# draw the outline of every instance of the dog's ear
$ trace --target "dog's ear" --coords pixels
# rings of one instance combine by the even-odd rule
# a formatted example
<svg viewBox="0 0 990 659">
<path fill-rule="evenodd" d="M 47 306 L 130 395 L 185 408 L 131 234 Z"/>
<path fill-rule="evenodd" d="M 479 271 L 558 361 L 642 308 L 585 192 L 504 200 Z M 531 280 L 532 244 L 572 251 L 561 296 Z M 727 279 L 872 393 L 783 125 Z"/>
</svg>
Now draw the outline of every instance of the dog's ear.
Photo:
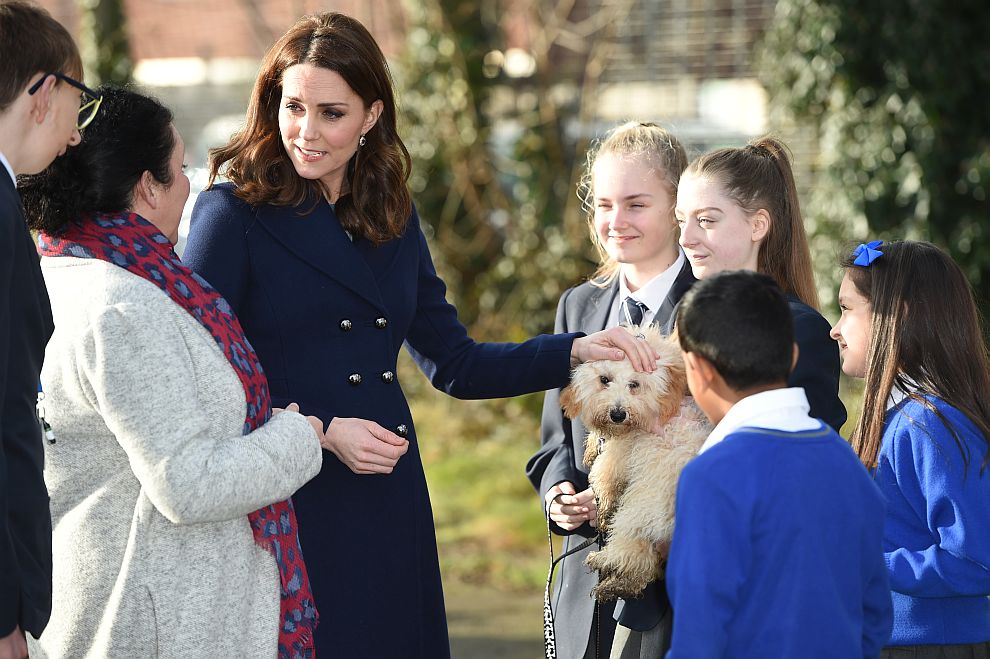
<svg viewBox="0 0 990 659">
<path fill-rule="evenodd" d="M 668 385 L 666 394 L 660 399 L 660 420 L 663 425 L 679 413 L 681 404 L 687 392 L 686 368 L 679 347 L 668 338 L 658 351 L 662 354 L 658 364 L 667 370 Z"/>
<path fill-rule="evenodd" d="M 561 389 L 559 399 L 560 405 L 564 413 L 568 418 L 573 419 L 577 418 L 579 414 L 579 408 L 576 399 L 577 398 L 572 385 L 569 385 Z"/>
</svg>

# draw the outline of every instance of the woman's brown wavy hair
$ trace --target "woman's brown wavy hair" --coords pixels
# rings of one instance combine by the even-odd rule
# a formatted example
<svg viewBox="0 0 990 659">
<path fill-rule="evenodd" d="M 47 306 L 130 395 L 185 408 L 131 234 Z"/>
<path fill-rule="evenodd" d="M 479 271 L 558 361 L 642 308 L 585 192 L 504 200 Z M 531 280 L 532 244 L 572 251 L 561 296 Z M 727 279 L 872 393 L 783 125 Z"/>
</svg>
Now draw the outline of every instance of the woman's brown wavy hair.
<svg viewBox="0 0 990 659">
<path fill-rule="evenodd" d="M 293 206 L 324 196 L 326 192 L 320 182 L 300 178 L 282 145 L 278 123 L 282 76 L 287 69 L 298 64 L 310 64 L 336 72 L 363 101 L 366 109 L 379 99 L 383 105 L 381 115 L 366 135 L 366 144 L 359 148 L 348 164 L 344 187 L 335 205 L 335 212 L 343 227 L 352 234 L 379 244 L 402 235 L 411 212 L 412 202 L 407 183 L 411 167 L 410 157 L 396 130 L 396 108 L 391 75 L 385 57 L 367 29 L 355 19 L 335 11 L 301 18 L 274 45 L 265 56 L 249 102 L 245 127 L 233 135 L 229 144 L 210 151 L 210 186 L 221 172 L 236 185 L 238 197 L 253 205 L 267 204 Z"/>
<path fill-rule="evenodd" d="M 820 308 L 818 292 L 815 285 L 809 245 L 803 221 L 791 164 L 785 144 L 769 136 L 754 140 L 744 147 L 719 149 L 703 155 L 690 164 L 685 173 L 720 183 L 727 195 L 749 214 L 763 209 L 771 216 L 770 229 L 760 246 L 758 257 L 758 272 L 770 275 L 785 292 L 794 295 L 802 302 L 816 309 Z"/>
</svg>

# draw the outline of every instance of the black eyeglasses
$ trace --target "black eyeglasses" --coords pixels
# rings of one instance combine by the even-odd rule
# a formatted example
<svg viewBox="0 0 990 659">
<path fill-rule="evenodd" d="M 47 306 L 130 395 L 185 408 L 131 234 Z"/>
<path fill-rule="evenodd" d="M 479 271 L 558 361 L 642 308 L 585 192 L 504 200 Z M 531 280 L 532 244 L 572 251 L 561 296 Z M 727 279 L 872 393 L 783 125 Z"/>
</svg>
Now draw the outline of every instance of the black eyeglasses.
<svg viewBox="0 0 990 659">
<path fill-rule="evenodd" d="M 28 91 L 29 95 L 32 95 L 38 91 L 48 76 L 53 76 L 80 90 L 82 93 L 81 103 L 77 120 L 76 129 L 81 130 L 90 124 L 95 117 L 103 100 L 101 95 L 70 77 L 58 72 L 44 74 Z"/>
</svg>

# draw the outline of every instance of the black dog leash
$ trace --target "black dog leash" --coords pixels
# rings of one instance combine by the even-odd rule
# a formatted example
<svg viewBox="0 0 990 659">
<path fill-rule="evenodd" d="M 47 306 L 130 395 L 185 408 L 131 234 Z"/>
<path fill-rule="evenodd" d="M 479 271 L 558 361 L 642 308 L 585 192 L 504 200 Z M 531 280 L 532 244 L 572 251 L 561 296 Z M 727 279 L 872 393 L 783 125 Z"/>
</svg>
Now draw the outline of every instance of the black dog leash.
<svg viewBox="0 0 990 659">
<path fill-rule="evenodd" d="M 547 518 L 548 543 L 550 554 L 550 565 L 545 587 L 543 612 L 544 624 L 545 659 L 557 659 L 554 620 L 550 597 L 552 578 L 557 564 L 565 558 L 590 546 L 599 540 L 599 533 L 588 539 L 576 547 L 562 554 L 555 559 L 553 550 L 549 514 Z"/>
</svg>

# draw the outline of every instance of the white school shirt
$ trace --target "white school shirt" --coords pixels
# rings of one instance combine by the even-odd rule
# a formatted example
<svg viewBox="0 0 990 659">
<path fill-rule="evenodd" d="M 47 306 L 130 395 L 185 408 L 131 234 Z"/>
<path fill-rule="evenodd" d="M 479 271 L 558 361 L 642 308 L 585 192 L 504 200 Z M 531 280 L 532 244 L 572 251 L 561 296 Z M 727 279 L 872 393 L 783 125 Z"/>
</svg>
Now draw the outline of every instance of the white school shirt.
<svg viewBox="0 0 990 659">
<path fill-rule="evenodd" d="M 731 433 L 743 427 L 753 427 L 790 432 L 819 429 L 823 422 L 809 416 L 810 408 L 804 389 L 800 387 L 791 387 L 766 391 L 743 398 L 730 408 L 723 419 L 717 424 L 699 450 L 699 455 L 719 442 Z"/>
<path fill-rule="evenodd" d="M 652 322 L 657 312 L 669 293 L 685 261 L 685 257 L 682 251 L 678 247 L 678 255 L 673 264 L 664 271 L 656 276 L 634 293 L 630 291 L 623 275 L 619 273 L 619 289 L 618 294 L 613 302 L 606 327 L 614 327 L 626 321 L 623 305 L 626 298 L 630 296 L 647 307 L 641 325 L 648 325 Z"/>
</svg>

